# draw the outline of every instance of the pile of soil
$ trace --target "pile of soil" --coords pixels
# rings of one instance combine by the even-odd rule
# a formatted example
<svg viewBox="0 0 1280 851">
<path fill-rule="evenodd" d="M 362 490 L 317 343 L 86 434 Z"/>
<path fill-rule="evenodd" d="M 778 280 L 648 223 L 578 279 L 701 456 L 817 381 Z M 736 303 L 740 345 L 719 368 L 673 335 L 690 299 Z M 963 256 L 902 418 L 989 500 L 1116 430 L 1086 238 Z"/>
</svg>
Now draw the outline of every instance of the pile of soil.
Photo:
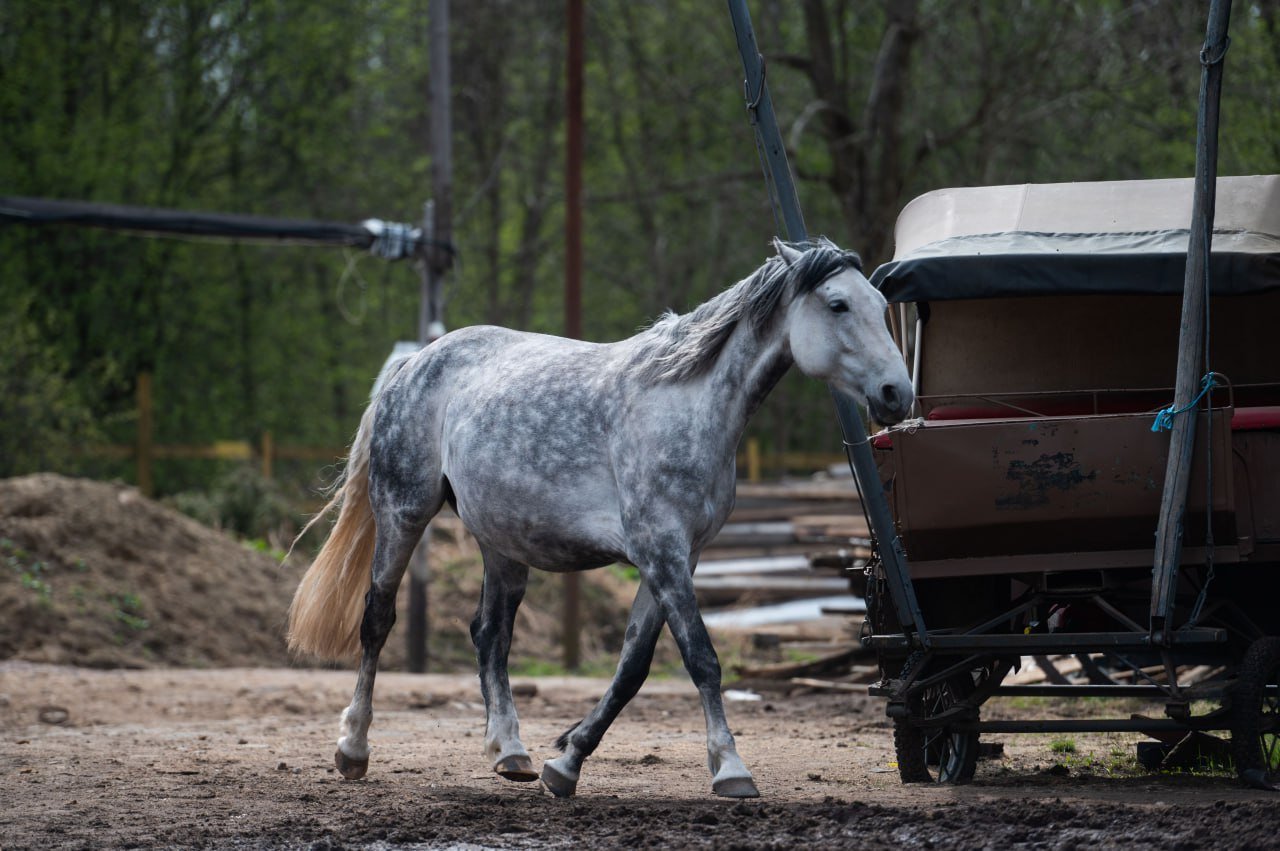
<svg viewBox="0 0 1280 851">
<path fill-rule="evenodd" d="M 141 495 L 133 486 L 40 474 L 0 481 L 0 620 L 0 658 L 103 668 L 284 666 L 312 664 L 289 656 L 283 638 L 289 601 L 306 562 L 297 556 L 282 564 L 271 556 Z M 482 574 L 476 545 L 456 525 L 444 527 L 431 541 L 430 626 L 429 652 L 433 670 L 467 670 L 474 662 L 467 628 L 479 597 Z M 618 650 L 634 586 L 620 576 L 598 570 L 583 579 L 583 647 L 586 660 L 597 660 Z M 538 576 L 518 617 L 512 656 L 514 666 L 560 660 L 559 577 Z M 404 667 L 403 612 L 381 660 L 386 670 Z"/>
</svg>

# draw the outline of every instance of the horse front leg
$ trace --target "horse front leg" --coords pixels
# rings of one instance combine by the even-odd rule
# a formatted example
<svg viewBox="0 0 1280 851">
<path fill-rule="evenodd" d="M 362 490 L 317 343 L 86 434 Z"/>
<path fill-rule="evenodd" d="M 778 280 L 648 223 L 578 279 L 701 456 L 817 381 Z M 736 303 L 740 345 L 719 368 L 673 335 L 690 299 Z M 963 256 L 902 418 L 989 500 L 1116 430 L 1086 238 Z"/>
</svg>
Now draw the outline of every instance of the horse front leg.
<svg viewBox="0 0 1280 851">
<path fill-rule="evenodd" d="M 647 677 L 664 618 L 646 583 L 642 580 L 631 609 L 619 663 L 613 679 L 605 693 L 585 718 L 558 738 L 556 744 L 563 752 L 562 756 L 544 762 L 541 778 L 546 788 L 558 797 L 568 797 L 575 792 L 583 762 L 596 748 L 612 722 L 638 691 Z"/>
<path fill-rule="evenodd" d="M 480 682 L 486 708 L 485 752 L 492 761 L 492 770 L 506 779 L 519 782 L 529 782 L 539 779 L 530 756 L 520 739 L 518 717 L 511 692 L 507 667 L 515 616 L 527 586 L 528 568 L 482 545 L 484 572 L 482 598 L 470 629 L 476 650 Z"/>
<path fill-rule="evenodd" d="M 398 529 L 391 521 L 377 523 L 377 534 L 372 565 L 372 583 L 365 599 L 365 608 L 360 631 L 362 654 L 356 684 L 350 705 L 343 711 L 340 722 L 341 732 L 335 756 L 336 766 L 343 777 L 353 780 L 362 778 L 367 773 L 370 752 L 367 736 L 372 717 L 372 695 L 380 652 L 396 619 L 395 608 L 396 594 L 412 551 L 424 529 Z"/>
<path fill-rule="evenodd" d="M 707 726 L 708 765 L 713 778 L 712 787 L 715 794 L 726 797 L 747 798 L 760 796 L 751 774 L 736 751 L 736 744 L 728 725 L 723 706 L 720 664 L 697 605 L 691 570 L 687 568 L 688 555 L 680 556 L 674 547 L 668 547 L 663 555 L 662 551 L 638 560 L 637 565 L 651 590 L 680 650 L 685 667 L 699 692 Z"/>
</svg>

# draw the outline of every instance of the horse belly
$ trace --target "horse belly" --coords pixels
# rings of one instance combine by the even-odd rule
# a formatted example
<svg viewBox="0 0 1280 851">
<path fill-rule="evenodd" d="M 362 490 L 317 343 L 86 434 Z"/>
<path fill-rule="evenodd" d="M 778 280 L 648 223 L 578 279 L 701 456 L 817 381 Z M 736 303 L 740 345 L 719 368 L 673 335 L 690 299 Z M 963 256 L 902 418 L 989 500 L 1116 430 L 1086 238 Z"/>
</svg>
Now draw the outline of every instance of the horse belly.
<svg viewBox="0 0 1280 851">
<path fill-rule="evenodd" d="M 567 488 L 564 481 L 554 482 L 518 483 L 508 480 L 505 485 L 494 487 L 470 487 L 465 483 L 453 483 L 458 513 L 465 527 L 481 542 L 520 562 L 539 569 L 559 572 L 585 570 L 625 560 L 624 543 L 616 490 L 600 483 L 582 482 Z"/>
</svg>

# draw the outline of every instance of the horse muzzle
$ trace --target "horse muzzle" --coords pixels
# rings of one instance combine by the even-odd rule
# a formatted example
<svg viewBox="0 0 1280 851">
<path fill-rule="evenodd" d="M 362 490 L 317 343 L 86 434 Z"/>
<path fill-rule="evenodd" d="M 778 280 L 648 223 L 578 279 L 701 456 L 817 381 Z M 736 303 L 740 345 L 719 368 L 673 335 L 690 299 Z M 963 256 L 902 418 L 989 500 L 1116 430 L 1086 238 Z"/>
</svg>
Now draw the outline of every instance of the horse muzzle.
<svg viewBox="0 0 1280 851">
<path fill-rule="evenodd" d="M 877 392 L 867 394 L 867 403 L 869 411 L 876 422 L 885 426 L 893 425 L 906 419 L 910 413 L 915 400 L 914 391 L 908 382 L 889 382 L 880 386 Z"/>
</svg>

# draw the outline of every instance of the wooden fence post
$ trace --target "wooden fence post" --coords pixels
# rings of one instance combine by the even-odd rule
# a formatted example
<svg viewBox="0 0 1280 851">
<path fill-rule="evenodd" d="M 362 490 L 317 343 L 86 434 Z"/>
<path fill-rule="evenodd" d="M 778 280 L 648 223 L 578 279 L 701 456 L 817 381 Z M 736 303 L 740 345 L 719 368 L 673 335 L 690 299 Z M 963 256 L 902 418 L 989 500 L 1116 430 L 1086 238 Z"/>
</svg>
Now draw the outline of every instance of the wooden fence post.
<svg viewBox="0 0 1280 851">
<path fill-rule="evenodd" d="M 264 430 L 261 436 L 260 456 L 261 472 L 263 477 L 269 481 L 273 475 L 273 457 L 274 449 L 272 432 L 269 430 Z"/>
<path fill-rule="evenodd" d="M 135 455 L 137 482 L 138 487 L 142 494 L 149 497 L 154 493 L 153 474 L 153 425 L 152 376 L 151 372 L 138 373 L 136 392 L 137 418 Z"/>
<path fill-rule="evenodd" d="M 751 437 L 747 439 L 746 454 L 747 477 L 749 482 L 755 483 L 761 481 L 761 465 L 760 446 L 758 438 Z"/>
</svg>

